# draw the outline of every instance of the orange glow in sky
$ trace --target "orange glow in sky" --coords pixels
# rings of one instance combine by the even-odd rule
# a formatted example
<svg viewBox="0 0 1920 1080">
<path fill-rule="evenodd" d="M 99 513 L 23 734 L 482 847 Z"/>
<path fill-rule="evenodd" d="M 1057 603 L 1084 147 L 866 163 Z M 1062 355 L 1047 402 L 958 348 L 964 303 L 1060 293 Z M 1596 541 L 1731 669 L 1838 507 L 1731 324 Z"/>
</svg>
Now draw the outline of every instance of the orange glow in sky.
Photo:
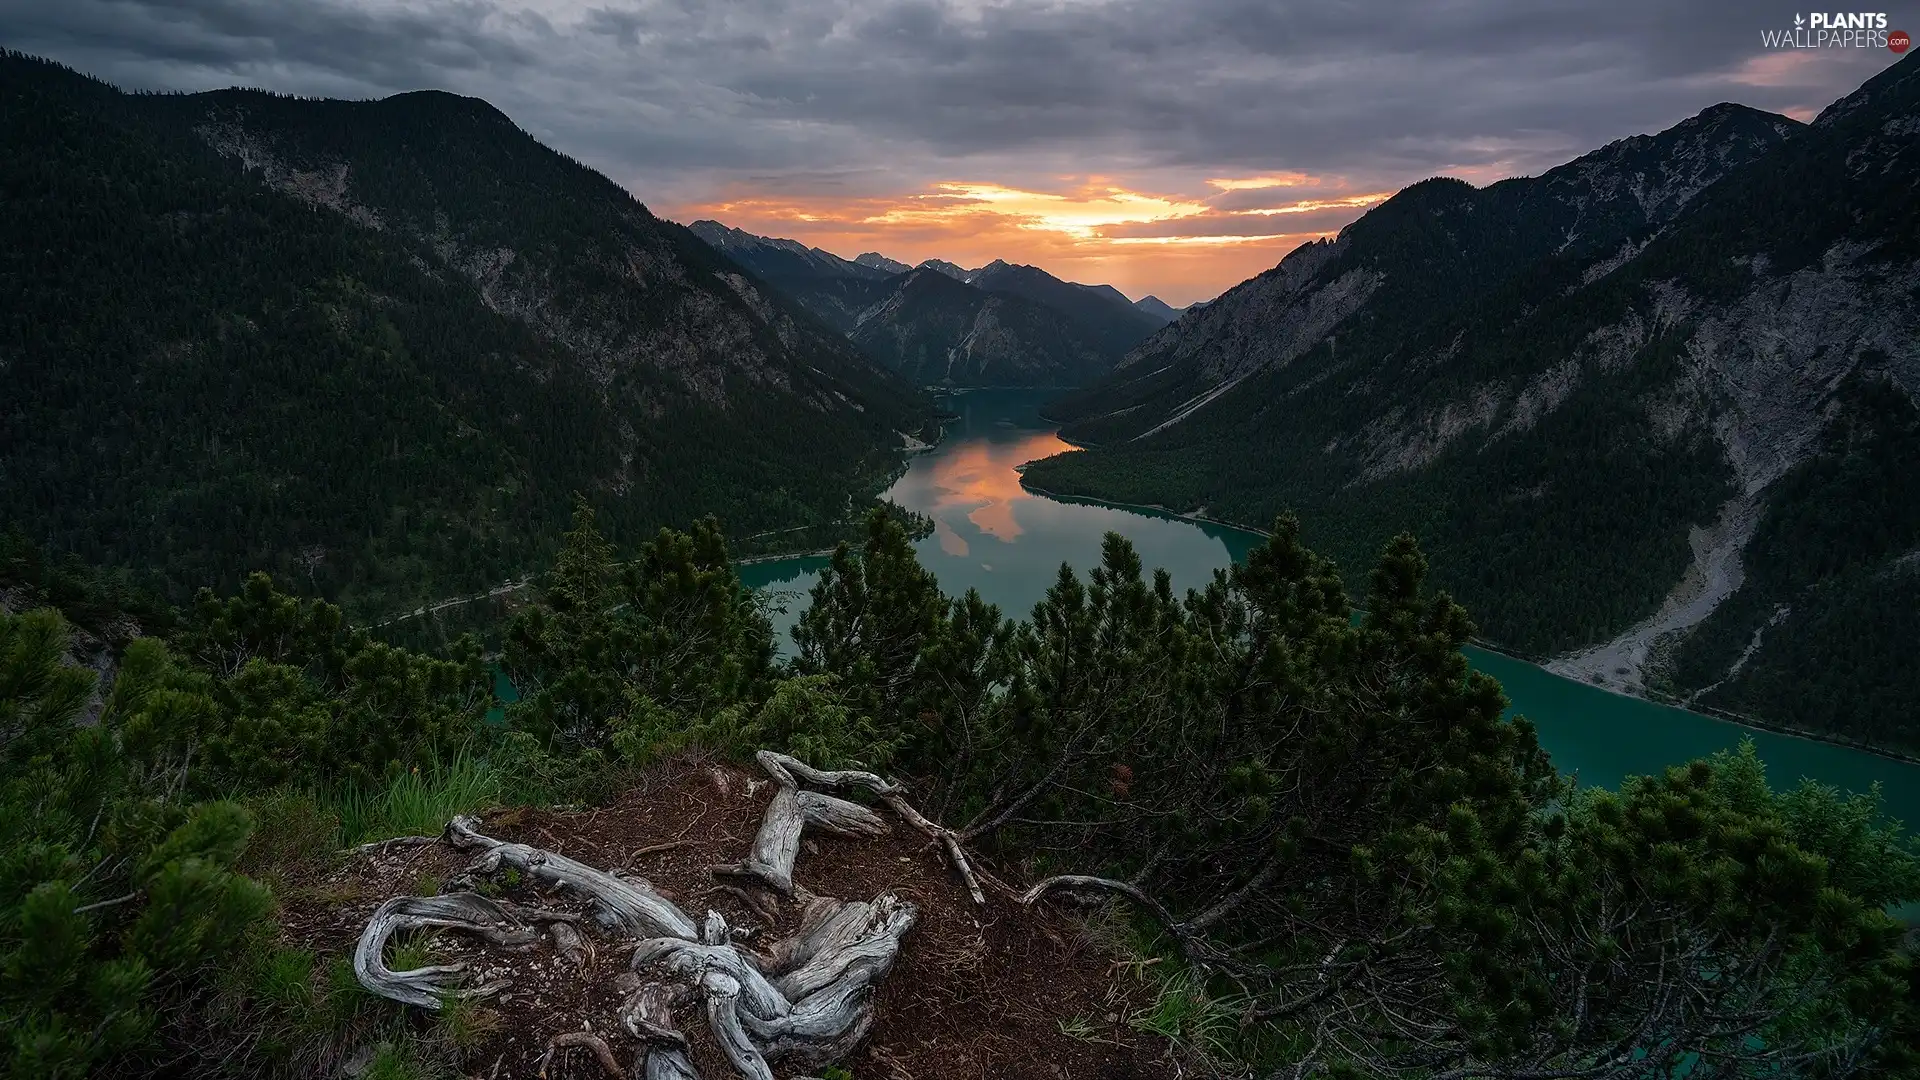
<svg viewBox="0 0 1920 1080">
<path fill-rule="evenodd" d="M 1111 284 L 1135 300 L 1150 293 L 1176 306 L 1210 298 L 1271 267 L 1298 245 L 1332 234 L 1392 193 L 1350 189 L 1342 179 L 1278 170 L 1245 177 L 1208 177 L 1201 191 L 1182 193 L 1142 190 L 1102 177 L 1063 178 L 1058 186 L 1042 191 L 982 181 L 947 180 L 917 191 L 868 196 L 783 195 L 741 189 L 709 202 L 658 208 L 666 216 L 684 222 L 707 218 L 760 235 L 798 240 L 848 258 L 871 250 L 912 265 L 934 257 L 972 268 L 996 259 L 1035 265 L 1065 280 Z"/>
</svg>

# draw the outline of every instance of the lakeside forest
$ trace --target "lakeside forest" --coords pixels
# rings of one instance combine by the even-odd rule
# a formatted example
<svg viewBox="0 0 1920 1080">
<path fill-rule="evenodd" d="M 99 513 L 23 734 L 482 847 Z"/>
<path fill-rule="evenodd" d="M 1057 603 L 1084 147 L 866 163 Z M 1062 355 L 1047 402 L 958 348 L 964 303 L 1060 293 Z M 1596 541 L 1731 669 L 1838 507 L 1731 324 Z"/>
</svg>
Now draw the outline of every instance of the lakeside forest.
<svg viewBox="0 0 1920 1080">
<path fill-rule="evenodd" d="M 1692 762 L 1611 790 L 1573 788 L 1555 772 L 1525 721 L 1505 722 L 1499 685 L 1465 666 L 1468 613 L 1428 584 L 1426 558 L 1406 536 L 1385 548 L 1357 597 L 1286 518 L 1249 558 L 1182 598 L 1116 534 L 1095 568 L 1069 569 L 1023 619 L 939 590 L 896 519 L 873 513 L 861 544 L 839 547 L 793 631 L 796 655 L 779 662 L 765 596 L 741 586 L 717 525 L 660 533 L 623 566 L 582 503 L 538 594 L 504 629 L 498 664 L 522 693 L 493 723 L 490 668 L 471 637 L 436 656 L 395 648 L 349 626 L 336 606 L 289 595 L 260 574 L 231 596 L 204 592 L 159 634 L 130 639 L 107 683 L 64 661 L 72 634 L 109 635 L 125 618 L 112 583 L 62 565 L 9 563 L 8 587 L 47 605 L 0 617 L 0 820 L 11 838 L 0 875 L 0 946 L 10 1075 L 313 1075 L 349 1058 L 383 1079 L 463 1074 L 484 1006 L 424 1014 L 367 995 L 339 950 L 290 948 L 276 929 L 281 912 L 328 902 L 321 871 L 362 842 L 439 829 L 456 813 L 514 804 L 601 803 L 653 771 L 775 748 L 822 767 L 857 766 L 895 776 L 994 873 L 1017 881 L 1066 872 L 1101 876 L 1121 906 L 1169 1053 L 1254 1075 L 1457 1077 L 1900 1076 L 1920 1066 L 1920 968 L 1889 905 L 1920 896 L 1920 850 L 1865 797 L 1809 785 L 1775 793 L 1750 751 Z"/>
</svg>

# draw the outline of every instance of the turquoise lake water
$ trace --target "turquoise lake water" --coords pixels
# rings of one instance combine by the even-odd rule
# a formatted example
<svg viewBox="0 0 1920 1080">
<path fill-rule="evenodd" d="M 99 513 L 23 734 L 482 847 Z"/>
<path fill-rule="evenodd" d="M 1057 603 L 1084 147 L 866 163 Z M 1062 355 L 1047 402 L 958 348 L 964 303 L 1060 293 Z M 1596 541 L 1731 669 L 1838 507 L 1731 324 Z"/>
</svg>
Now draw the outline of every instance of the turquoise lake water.
<svg viewBox="0 0 1920 1080">
<path fill-rule="evenodd" d="M 1262 541 L 1256 534 L 1146 510 L 1049 498 L 1020 487 L 1018 465 L 1069 449 L 1037 414 L 1046 393 L 983 390 L 954 395 L 946 405 L 959 415 L 938 447 L 917 457 L 885 497 L 935 519 L 936 533 L 917 544 L 919 557 L 951 595 L 972 587 L 1010 616 L 1024 617 L 1052 582 L 1063 561 L 1084 572 L 1097 563 L 1103 534 L 1118 531 L 1133 543 L 1147 567 L 1166 567 L 1177 590 L 1198 586 Z M 1753 739 L 1776 786 L 1791 786 L 1804 777 L 1856 792 L 1878 782 L 1889 813 L 1910 824 L 1920 823 L 1920 766 L 1819 742 L 1744 727 L 1724 720 L 1604 691 L 1506 656 L 1470 648 L 1471 663 L 1502 681 L 1515 713 L 1529 717 L 1557 765 L 1586 783 L 1614 787 L 1627 775 L 1647 773 Z M 752 563 L 741 568 L 748 585 L 772 590 L 789 609 L 776 621 L 784 636 L 827 560 L 816 556 Z"/>
</svg>

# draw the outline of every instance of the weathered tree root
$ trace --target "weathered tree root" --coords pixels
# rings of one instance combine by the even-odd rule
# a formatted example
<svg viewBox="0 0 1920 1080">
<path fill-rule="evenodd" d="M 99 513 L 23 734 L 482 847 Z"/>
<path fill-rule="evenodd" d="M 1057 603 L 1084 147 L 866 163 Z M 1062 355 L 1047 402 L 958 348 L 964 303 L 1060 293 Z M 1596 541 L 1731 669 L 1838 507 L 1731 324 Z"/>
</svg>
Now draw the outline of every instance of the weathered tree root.
<svg viewBox="0 0 1920 1080">
<path fill-rule="evenodd" d="M 553 1058 L 558 1051 L 573 1048 L 583 1048 L 589 1050 L 604 1070 L 615 1080 L 629 1080 L 628 1073 L 620 1067 L 610 1047 L 603 1038 L 590 1032 L 582 1031 L 572 1031 L 555 1036 L 549 1043 L 536 1075 L 544 1079 Z"/>
<path fill-rule="evenodd" d="M 712 910 L 698 923 L 639 878 L 609 873 L 546 850 L 486 837 L 472 817 L 455 817 L 444 834 L 451 846 L 476 856 L 467 873 L 488 875 L 510 867 L 540 885 L 568 889 L 593 901 L 596 921 L 618 936 L 636 939 L 630 974 L 621 977 L 620 1027 L 643 1047 L 631 1070 L 622 1070 L 606 1035 L 589 1031 L 566 1032 L 552 1039 L 540 1064 L 543 1075 L 559 1052 L 587 1049 L 609 1075 L 657 1080 L 700 1080 L 673 1019 L 674 1006 L 700 1000 L 712 1032 L 736 1074 L 748 1080 L 773 1080 L 772 1063 L 784 1061 L 811 1071 L 849 1055 L 872 1026 L 874 988 L 888 974 L 916 917 L 915 907 L 890 895 L 853 903 L 812 895 L 792 881 L 804 829 L 811 826 L 846 835 L 877 836 L 890 831 L 887 822 L 866 806 L 803 786 L 865 789 L 877 795 L 909 823 L 942 844 L 979 904 L 985 896 L 955 834 L 925 819 L 906 802 L 901 785 L 864 771 L 819 771 L 785 755 L 762 751 L 756 759 L 778 787 L 747 860 L 715 872 L 746 876 L 804 904 L 799 926 L 789 935 L 771 936 L 777 914 L 747 890 L 727 885 L 769 922 L 756 952 L 742 947 L 725 918 Z M 435 1009 L 449 996 L 482 996 L 501 986 L 463 987 L 461 963 L 393 973 L 381 960 L 387 941 L 399 931 L 435 927 L 464 930 L 503 947 L 531 947 L 541 936 L 533 924 L 546 921 L 555 951 L 583 969 L 594 967 L 594 942 L 574 929 L 579 917 L 544 911 L 523 912 L 475 893 L 392 900 L 381 906 L 362 934 L 354 969 L 371 991 L 407 1003 Z"/>
<path fill-rule="evenodd" d="M 513 945 L 533 940 L 533 931 L 492 900 L 473 893 L 457 893 L 432 897 L 400 897 L 388 900 L 376 910 L 359 938 L 352 964 L 358 980 L 372 992 L 399 1002 L 439 1010 L 444 999 L 452 997 L 485 997 L 502 989 L 499 983 L 465 988 L 461 983 L 467 965 L 460 963 L 428 966 L 399 972 L 388 968 L 384 956 L 387 943 L 398 932 L 434 928 L 454 929 L 475 933 L 496 944 Z"/>
<path fill-rule="evenodd" d="M 816 791 L 802 790 L 800 781 L 829 786 L 862 786 L 878 792 L 895 792 L 899 786 L 864 771 L 827 772 L 814 769 L 786 755 L 761 750 L 755 758 L 778 786 L 747 859 L 739 863 L 713 867 L 715 875 L 749 877 L 788 897 L 794 893 L 793 870 L 799 854 L 803 830 L 810 824 L 844 835 L 879 836 L 890 830 L 880 817 L 864 806 Z"/>
<path fill-rule="evenodd" d="M 673 1026 L 672 1007 L 678 996 L 674 988 L 662 983 L 648 983 L 633 992 L 621 1008 L 621 1019 L 628 1031 L 646 1044 L 642 1080 L 700 1080 L 685 1050 L 687 1040 Z"/>
<path fill-rule="evenodd" d="M 979 907 L 987 904 L 982 878 L 968 858 L 959 834 L 926 818 L 906 799 L 904 785 L 868 772 L 855 770 L 819 771 L 787 755 L 762 750 L 755 759 L 779 787 L 768 809 L 748 860 L 714 868 L 717 875 L 748 877 L 759 880 L 783 895 L 794 895 L 792 875 L 805 825 L 817 825 L 842 834 L 878 835 L 888 830 L 883 820 L 864 807 L 832 796 L 799 788 L 801 782 L 830 787 L 858 787 L 871 791 L 907 823 L 937 843 Z M 1006 893 L 1013 891 L 994 883 Z"/>
<path fill-rule="evenodd" d="M 539 881 L 580 892 L 595 901 L 598 919 L 608 928 L 620 930 L 635 937 L 671 936 L 692 940 L 697 933 L 692 920 L 673 903 L 658 895 L 641 879 L 615 876 L 560 855 L 522 844 L 504 842 L 478 833 L 476 820 L 464 815 L 453 818 L 447 829 L 447 840 L 460 850 L 482 852 L 469 871 L 490 875 L 505 865 Z"/>
</svg>

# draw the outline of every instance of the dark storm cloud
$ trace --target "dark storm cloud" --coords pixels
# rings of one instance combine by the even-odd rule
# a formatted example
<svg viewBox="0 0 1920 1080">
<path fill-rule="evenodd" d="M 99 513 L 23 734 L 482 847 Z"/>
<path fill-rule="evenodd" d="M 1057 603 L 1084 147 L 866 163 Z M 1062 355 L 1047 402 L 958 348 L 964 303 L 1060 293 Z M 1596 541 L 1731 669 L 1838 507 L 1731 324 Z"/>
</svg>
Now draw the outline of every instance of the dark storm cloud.
<svg viewBox="0 0 1920 1080">
<path fill-rule="evenodd" d="M 1286 168 L 1345 177 L 1361 192 L 1443 171 L 1536 171 L 1617 137 L 1665 126 L 1723 98 L 1777 110 L 1819 108 L 1892 59 L 1870 49 L 1783 59 L 1761 55 L 1760 31 L 1792 22 L 1793 7 L 1737 1 L 1605 0 L 1585 3 L 1397 0 L 1278 5 L 1268 0 L 1091 0 L 993 4 L 930 0 L 650 0 L 579 4 L 456 0 L 0 0 L 0 39 L 127 85 L 191 90 L 242 82 L 290 92 L 369 96 L 434 85 L 491 99 L 532 131 L 650 195 L 683 202 L 732 185 L 803 187 L 810 176 L 843 191 L 917 190 L 937 178 L 1040 184 L 1065 174 L 1123 176 L 1136 188 L 1158 175 L 1198 196 L 1197 178 Z"/>
</svg>

